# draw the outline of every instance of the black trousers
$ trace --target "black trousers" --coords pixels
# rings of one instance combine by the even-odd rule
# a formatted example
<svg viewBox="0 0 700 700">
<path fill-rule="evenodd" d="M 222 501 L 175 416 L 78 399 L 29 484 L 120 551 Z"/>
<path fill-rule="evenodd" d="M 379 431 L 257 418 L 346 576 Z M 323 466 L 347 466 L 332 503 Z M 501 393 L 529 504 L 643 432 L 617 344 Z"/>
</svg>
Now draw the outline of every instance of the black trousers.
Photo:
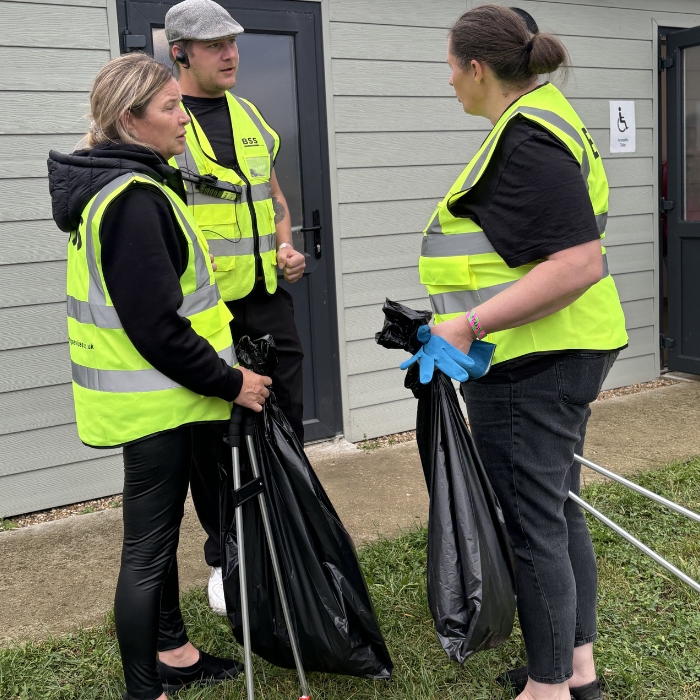
<svg viewBox="0 0 700 700">
<path fill-rule="evenodd" d="M 278 366 L 272 376 L 274 393 L 280 407 L 302 444 L 304 440 L 303 415 L 303 384 L 302 371 L 303 351 L 294 318 L 294 309 L 292 296 L 279 286 L 274 295 L 267 294 L 264 284 L 258 283 L 252 292 L 243 299 L 226 303 L 234 318 L 230 325 L 235 344 L 246 335 L 253 339 L 269 334 L 273 336 L 278 354 Z M 191 485 L 193 501 L 202 526 L 208 536 L 204 548 L 206 562 L 213 567 L 221 566 L 218 510 L 219 494 L 219 482 L 217 471 L 206 466 L 202 469 L 193 471 Z"/>
<path fill-rule="evenodd" d="M 482 384 L 473 381 L 462 385 L 471 428 L 476 444 L 502 508 L 507 528 L 515 549 L 518 613 L 527 652 L 529 677 L 543 683 L 562 683 L 573 675 L 573 647 L 593 642 L 596 636 L 597 569 L 591 538 L 581 508 L 568 499 L 568 492 L 580 493 L 580 465 L 574 461 L 574 453 L 582 454 L 591 401 L 595 400 L 617 354 L 566 354 L 552 367 L 528 379 L 509 384 Z"/>
<path fill-rule="evenodd" d="M 153 700 L 163 693 L 156 665 L 157 652 L 178 648 L 188 641 L 179 605 L 178 569 L 176 556 L 180 528 L 191 472 L 204 473 L 213 472 L 212 478 L 218 479 L 218 465 L 230 463 L 231 453 L 223 442 L 223 434 L 227 426 L 219 423 L 189 424 L 171 431 L 161 433 L 124 447 L 123 453 L 125 470 L 123 500 L 124 536 L 120 570 L 115 597 L 115 621 L 128 695 L 135 700 Z M 218 521 L 218 503 L 214 510 Z"/>
</svg>

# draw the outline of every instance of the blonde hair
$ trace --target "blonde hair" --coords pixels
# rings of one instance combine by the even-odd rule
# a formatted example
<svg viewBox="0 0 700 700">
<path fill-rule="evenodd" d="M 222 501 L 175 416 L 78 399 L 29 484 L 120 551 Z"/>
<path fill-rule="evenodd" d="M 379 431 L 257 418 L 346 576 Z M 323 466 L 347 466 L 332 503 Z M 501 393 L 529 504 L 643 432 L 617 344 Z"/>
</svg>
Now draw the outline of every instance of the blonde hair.
<svg viewBox="0 0 700 700">
<path fill-rule="evenodd" d="M 163 65 L 144 53 L 136 52 L 120 56 L 108 62 L 100 71 L 96 77 L 90 94 L 90 111 L 91 125 L 86 138 L 87 144 L 91 147 L 110 142 L 118 142 L 146 146 L 129 134 L 120 118 L 128 111 L 138 118 L 142 117 L 150 101 L 172 78 L 170 71 Z"/>
</svg>

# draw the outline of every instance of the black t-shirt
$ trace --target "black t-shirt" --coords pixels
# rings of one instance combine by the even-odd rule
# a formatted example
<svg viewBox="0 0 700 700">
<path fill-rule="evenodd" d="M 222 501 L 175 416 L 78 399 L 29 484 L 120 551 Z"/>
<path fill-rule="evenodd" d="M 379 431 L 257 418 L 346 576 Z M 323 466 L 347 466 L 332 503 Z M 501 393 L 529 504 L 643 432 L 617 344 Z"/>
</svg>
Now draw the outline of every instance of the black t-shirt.
<svg viewBox="0 0 700 700">
<path fill-rule="evenodd" d="M 187 109 L 193 114 L 211 146 L 217 161 L 225 167 L 236 168 L 238 164 L 235 150 L 232 127 L 226 96 L 215 98 L 201 98 L 183 95 L 183 102 Z"/>
<path fill-rule="evenodd" d="M 471 218 L 478 223 L 497 252 L 511 268 L 534 262 L 554 253 L 600 238 L 595 216 L 579 164 L 566 146 L 550 132 L 521 116 L 515 116 L 506 126 L 486 169 L 474 187 L 449 208 L 455 216 Z M 485 383 L 503 383 L 519 381 L 535 375 L 553 365 L 562 353 L 558 352 L 534 353 L 497 364 L 481 381 Z"/>
</svg>

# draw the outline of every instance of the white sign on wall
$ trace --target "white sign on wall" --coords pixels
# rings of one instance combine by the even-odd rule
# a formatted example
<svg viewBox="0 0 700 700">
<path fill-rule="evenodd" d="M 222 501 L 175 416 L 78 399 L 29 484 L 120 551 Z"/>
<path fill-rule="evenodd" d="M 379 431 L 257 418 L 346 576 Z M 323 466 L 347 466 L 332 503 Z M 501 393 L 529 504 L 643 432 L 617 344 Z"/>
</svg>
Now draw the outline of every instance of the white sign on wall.
<svg viewBox="0 0 700 700">
<path fill-rule="evenodd" d="M 634 153 L 636 150 L 636 138 L 635 105 L 635 101 L 610 101 L 610 153 Z"/>
</svg>

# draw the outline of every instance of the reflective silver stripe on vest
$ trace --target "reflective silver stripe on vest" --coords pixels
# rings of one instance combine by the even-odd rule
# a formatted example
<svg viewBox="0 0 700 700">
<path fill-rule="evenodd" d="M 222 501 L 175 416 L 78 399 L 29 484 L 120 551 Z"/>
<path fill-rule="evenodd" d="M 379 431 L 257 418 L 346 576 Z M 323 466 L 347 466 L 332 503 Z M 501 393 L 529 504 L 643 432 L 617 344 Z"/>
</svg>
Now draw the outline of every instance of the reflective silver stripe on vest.
<svg viewBox="0 0 700 700">
<path fill-rule="evenodd" d="M 218 285 L 213 284 L 198 289 L 192 293 L 184 296 L 183 301 L 177 312 L 181 317 L 189 317 L 217 306 L 220 299 L 220 295 Z"/>
<path fill-rule="evenodd" d="M 582 148 L 582 155 L 581 170 L 584 181 L 587 183 L 590 170 L 590 166 L 587 152 L 581 134 L 570 124 L 559 115 L 551 111 L 527 106 L 519 107 L 514 110 L 513 114 L 519 113 L 537 117 L 549 123 L 573 139 Z"/>
<path fill-rule="evenodd" d="M 598 232 L 601 236 L 606 230 L 607 223 L 608 217 L 608 212 L 595 216 L 596 220 Z"/>
<path fill-rule="evenodd" d="M 102 370 L 83 366 L 71 361 L 73 382 L 84 388 L 96 391 L 115 393 L 140 393 L 167 390 L 182 387 L 177 383 L 170 379 L 156 369 L 132 370 Z M 235 353 L 231 345 L 217 354 L 232 367 L 236 362 Z"/>
<path fill-rule="evenodd" d="M 232 96 L 253 122 L 263 137 L 272 163 L 274 156 L 275 140 L 273 136 L 263 124 L 258 116 L 246 101 L 233 95 Z"/>
<path fill-rule="evenodd" d="M 215 257 L 222 256 L 233 256 L 254 255 L 254 237 L 247 237 L 235 240 L 231 239 L 217 238 L 208 240 L 209 250 Z M 261 254 L 276 250 L 276 233 L 259 236 L 259 251 Z"/>
<path fill-rule="evenodd" d="M 115 308 L 111 306 L 92 304 L 88 302 L 79 300 L 69 295 L 67 297 L 67 316 L 81 323 L 94 325 L 99 328 L 112 329 L 121 329 L 122 325 Z"/>
<path fill-rule="evenodd" d="M 113 306 L 107 305 L 105 292 L 97 263 L 92 232 L 93 221 L 101 205 L 118 189 L 137 175 L 154 184 L 168 199 L 174 212 L 184 231 L 191 240 L 195 258 L 195 269 L 196 287 L 195 292 L 184 296 L 183 302 L 178 312 L 180 316 L 188 316 L 216 306 L 220 298 L 218 286 L 210 281 L 205 255 L 200 245 L 195 232 L 180 212 L 174 199 L 166 190 L 151 178 L 142 174 L 128 173 L 112 181 L 99 192 L 88 213 L 86 227 L 86 257 L 90 277 L 87 302 L 78 300 L 71 296 L 67 297 L 67 315 L 81 323 L 88 323 L 100 328 L 119 329 L 122 325 Z"/>
<path fill-rule="evenodd" d="M 463 256 L 494 253 L 495 250 L 483 232 L 443 235 L 428 234 L 423 236 L 421 251 L 421 257 L 440 257 Z"/>
<path fill-rule="evenodd" d="M 86 256 L 90 279 L 88 289 L 88 301 L 97 306 L 106 307 L 106 296 L 103 287 L 99 269 L 97 264 L 92 231 L 93 220 L 99 208 L 115 191 L 121 187 L 133 177 L 133 173 L 128 173 L 117 178 L 104 187 L 97 195 L 87 215 L 86 228 Z"/>
<path fill-rule="evenodd" d="M 101 306 L 77 299 L 68 294 L 67 299 L 67 316 L 82 324 L 89 324 L 102 329 L 119 329 L 123 327 L 115 308 L 111 306 Z M 188 317 L 217 306 L 220 296 L 218 286 L 214 284 L 200 289 L 190 294 L 184 296 L 183 301 L 177 312 L 181 317 Z"/>
<path fill-rule="evenodd" d="M 493 298 L 498 294 L 519 281 L 516 280 L 474 290 L 466 290 L 430 295 L 430 301 L 434 313 L 442 315 L 457 313 L 465 313 L 471 309 Z M 603 253 L 603 268 L 601 280 L 609 275 L 607 255 Z"/>
</svg>

